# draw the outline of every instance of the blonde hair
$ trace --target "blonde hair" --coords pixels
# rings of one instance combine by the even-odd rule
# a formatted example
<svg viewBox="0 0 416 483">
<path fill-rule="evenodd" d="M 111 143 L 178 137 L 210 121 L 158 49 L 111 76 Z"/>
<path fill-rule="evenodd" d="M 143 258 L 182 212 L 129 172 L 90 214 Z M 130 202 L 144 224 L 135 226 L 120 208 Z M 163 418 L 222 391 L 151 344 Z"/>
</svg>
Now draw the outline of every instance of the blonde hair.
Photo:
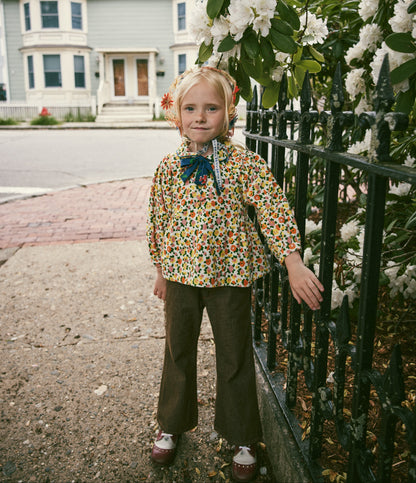
<svg viewBox="0 0 416 483">
<path fill-rule="evenodd" d="M 203 80 L 207 81 L 217 92 L 224 104 L 225 112 L 223 127 L 219 135 L 219 140 L 223 142 L 230 137 L 230 130 L 233 126 L 237 113 L 235 105 L 236 86 L 236 82 L 227 72 L 210 67 L 197 67 L 186 71 L 176 79 L 162 100 L 162 106 L 166 111 L 165 116 L 168 121 L 176 126 L 182 133 L 181 110 L 181 106 L 184 98 L 191 88 Z"/>
</svg>

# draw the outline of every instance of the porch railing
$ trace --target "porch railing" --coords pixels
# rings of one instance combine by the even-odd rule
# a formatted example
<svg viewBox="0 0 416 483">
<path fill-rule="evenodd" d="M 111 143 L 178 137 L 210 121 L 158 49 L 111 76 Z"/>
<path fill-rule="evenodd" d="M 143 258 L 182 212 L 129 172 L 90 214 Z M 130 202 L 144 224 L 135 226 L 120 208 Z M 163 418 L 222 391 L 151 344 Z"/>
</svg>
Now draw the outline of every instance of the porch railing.
<svg viewBox="0 0 416 483">
<path fill-rule="evenodd" d="M 354 114 L 343 111 L 344 99 L 340 67 L 335 72 L 330 100 L 331 112 L 318 112 L 311 110 L 310 78 L 306 75 L 300 102 L 300 110 L 287 109 L 286 86 L 283 78 L 278 105 L 271 111 L 258 106 L 257 91 L 247 107 L 246 143 L 249 148 L 258 153 L 268 162 L 278 183 L 284 187 L 286 160 L 290 153 L 296 157 L 295 192 L 294 210 L 303 245 L 305 240 L 305 223 L 311 158 L 323 160 L 324 199 L 322 211 L 322 233 L 319 270 L 319 277 L 325 288 L 320 310 L 314 313 L 291 297 L 286 271 L 274 258 L 266 246 L 271 266 L 271 273 L 253 286 L 253 316 L 256 354 L 281 409 L 293 423 L 293 410 L 297 401 L 298 384 L 302 381 L 312 401 L 309 439 L 306 447 L 295 427 L 294 434 L 300 450 L 308 462 L 313 479 L 320 481 L 322 477 L 316 464 L 322 452 L 324 426 L 330 420 L 334 422 L 338 441 L 346 451 L 348 460 L 345 470 L 348 482 L 391 481 L 396 426 L 399 421 L 405 427 L 408 450 L 408 481 L 416 483 L 416 414 L 402 404 L 405 398 L 400 346 L 394 348 L 384 374 L 373 368 L 373 354 L 376 330 L 379 282 L 385 209 L 385 199 L 388 182 L 395 181 L 416 184 L 416 169 L 392 164 L 389 153 L 391 132 L 405 129 L 408 121 L 404 114 L 390 111 L 395 100 L 389 78 L 388 58 L 382 66 L 374 101 L 376 111 L 362 114 L 359 120 L 361 126 L 372 131 L 374 151 L 366 157 L 345 153 L 345 128 L 354 121 Z M 365 232 L 358 318 L 354 339 L 349 319 L 348 301 L 345 297 L 335 322 L 331 308 L 331 293 L 333 278 L 338 203 L 340 194 L 344 188 L 341 173 L 343 168 L 356 168 L 367 175 L 367 196 Z M 380 410 L 380 426 L 376 459 L 366 442 L 370 403 L 370 391 L 376 393 Z M 350 411 L 345 411 L 346 369 L 354 373 Z M 286 377 L 276 356 L 277 337 L 288 353 Z M 319 125 L 327 130 L 327 143 L 325 147 L 312 143 L 314 128 Z M 328 383 L 328 356 L 331 344 L 335 351 L 334 385 Z M 296 125 L 297 139 L 288 139 L 289 126 Z M 267 320 L 267 334 L 262 328 Z"/>
</svg>

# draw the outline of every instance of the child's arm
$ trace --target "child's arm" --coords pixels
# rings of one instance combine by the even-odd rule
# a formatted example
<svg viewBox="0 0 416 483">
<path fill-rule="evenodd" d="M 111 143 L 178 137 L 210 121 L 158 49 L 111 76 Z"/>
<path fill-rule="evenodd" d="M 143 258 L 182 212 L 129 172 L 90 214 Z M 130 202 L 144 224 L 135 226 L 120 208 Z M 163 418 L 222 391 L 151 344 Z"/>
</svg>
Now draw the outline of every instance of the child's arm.
<svg viewBox="0 0 416 483">
<path fill-rule="evenodd" d="M 323 299 L 321 293 L 324 289 L 324 287 L 312 271 L 305 266 L 298 251 L 293 252 L 285 258 L 285 264 L 288 272 L 290 285 L 294 296 L 299 304 L 302 300 L 313 310 L 318 310 Z"/>
<path fill-rule="evenodd" d="M 154 288 L 154 295 L 158 296 L 160 299 L 165 300 L 166 298 L 166 280 L 163 276 L 162 273 L 162 269 L 160 266 L 156 266 L 157 273 Z"/>
</svg>

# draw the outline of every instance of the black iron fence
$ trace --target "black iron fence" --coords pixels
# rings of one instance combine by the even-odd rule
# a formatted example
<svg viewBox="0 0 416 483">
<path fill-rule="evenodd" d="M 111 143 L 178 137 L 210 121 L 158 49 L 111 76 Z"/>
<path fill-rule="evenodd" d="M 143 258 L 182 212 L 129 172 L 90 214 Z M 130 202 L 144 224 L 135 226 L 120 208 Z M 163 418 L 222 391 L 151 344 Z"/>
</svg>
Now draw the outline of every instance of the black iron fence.
<svg viewBox="0 0 416 483">
<path fill-rule="evenodd" d="M 405 428 L 405 443 L 408 449 L 407 468 L 407 481 L 416 482 L 416 413 L 403 404 L 405 393 L 400 347 L 394 348 L 383 375 L 372 366 L 376 328 L 380 270 L 387 186 L 393 181 L 416 184 L 416 169 L 392 164 L 389 153 L 391 132 L 406 129 L 408 120 L 404 114 L 391 111 L 394 97 L 389 78 L 388 58 L 382 67 L 374 99 L 375 111 L 362 114 L 358 120 L 362 128 L 372 130 L 372 150 L 367 157 L 345 153 L 346 128 L 358 119 L 350 112 L 343 112 L 344 99 L 341 72 L 338 68 L 333 81 L 329 112 L 311 111 L 310 79 L 306 75 L 300 101 L 300 110 L 288 109 L 285 82 L 283 78 L 278 105 L 271 111 L 258 106 L 257 91 L 247 107 L 247 124 L 245 132 L 247 146 L 267 160 L 278 183 L 284 187 L 288 156 L 295 156 L 296 173 L 290 178 L 295 186 L 294 209 L 303 244 L 305 240 L 305 223 L 307 214 L 308 186 L 317 176 L 311 176 L 311 160 L 320 160 L 322 170 L 319 174 L 324 192 L 319 271 L 319 277 L 325 287 L 324 298 L 320 310 L 314 313 L 291 298 L 286 271 L 269 252 L 271 273 L 254 285 L 253 310 L 256 353 L 273 389 L 276 400 L 291 421 L 297 400 L 298 384 L 302 383 L 312 401 L 310 425 L 306 454 L 313 474 L 317 481 L 321 478 L 316 463 L 321 455 L 325 425 L 332 421 L 336 428 L 336 437 L 347 455 L 346 480 L 350 482 L 391 481 L 395 440 L 397 427 Z M 366 219 L 357 326 L 350 325 L 348 301 L 345 297 L 336 320 L 331 309 L 331 296 L 337 227 L 337 207 L 346 183 L 343 173 L 354 168 L 366 175 Z M 375 394 L 380 407 L 376 455 L 367 445 L 367 429 L 370 406 L 370 393 Z M 353 387 L 348 389 L 352 394 L 349 409 L 345 406 L 346 370 L 354 373 Z M 282 361 L 275 356 L 279 345 L 287 349 L 287 369 L 283 377 Z M 326 146 L 314 144 L 312 140 L 317 128 L 326 131 Z M 332 349 L 334 354 L 333 383 L 328 382 L 328 355 Z M 295 427 L 295 437 L 305 455 L 305 445 Z M 297 139 L 289 139 L 292 131 L 294 125 Z"/>
</svg>

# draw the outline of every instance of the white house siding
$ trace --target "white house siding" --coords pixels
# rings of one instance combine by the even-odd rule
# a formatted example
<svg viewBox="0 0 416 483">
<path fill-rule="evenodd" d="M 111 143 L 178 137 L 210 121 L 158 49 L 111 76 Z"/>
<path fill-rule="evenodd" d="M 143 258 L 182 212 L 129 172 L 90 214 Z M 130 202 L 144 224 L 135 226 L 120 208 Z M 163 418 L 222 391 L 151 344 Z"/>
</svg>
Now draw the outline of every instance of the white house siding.
<svg viewBox="0 0 416 483">
<path fill-rule="evenodd" d="M 19 0 L 3 0 L 6 41 L 6 51 L 8 68 L 9 80 L 10 85 L 6 85 L 8 100 L 24 100 L 26 97 L 25 86 L 25 82 L 23 74 L 23 59 L 19 50 L 22 46 L 22 41 L 20 19 L 19 4 Z"/>
<path fill-rule="evenodd" d="M 97 99 L 98 108 L 107 103 L 139 104 L 157 112 L 157 106 L 161 97 L 178 73 L 178 57 L 185 55 L 187 68 L 194 64 L 198 49 L 189 37 L 188 30 L 178 29 L 177 3 L 186 3 L 186 28 L 189 24 L 190 4 L 196 0 L 102 0 L 74 0 L 82 5 L 82 29 L 73 29 L 71 22 L 71 0 L 58 0 L 59 28 L 42 28 L 41 21 L 40 0 L 0 0 L 4 8 L 4 37 L 7 48 L 3 71 L 8 73 L 7 96 L 10 101 L 26 102 L 40 106 L 59 104 L 71 105 L 86 104 Z M 62 86 L 45 87 L 44 55 L 59 55 Z M 84 57 L 85 67 L 85 87 L 75 87 L 74 55 Z M 123 96 L 115 87 L 113 61 L 118 59 L 124 61 Z M 26 2 L 30 5 L 31 30 L 25 29 L 24 6 Z M 29 85 L 28 56 L 33 59 L 34 87 Z M 118 62 L 116 71 L 121 69 Z"/>
<path fill-rule="evenodd" d="M 148 59 L 149 81 L 149 103 L 153 103 L 157 97 L 167 90 L 174 76 L 172 53 L 169 48 L 173 43 L 173 25 L 171 0 L 119 0 L 115 2 L 104 2 L 100 0 L 88 0 L 89 23 L 88 28 L 88 43 L 95 48 L 91 56 L 92 87 L 93 93 L 103 89 L 104 102 L 115 102 L 112 63 L 113 59 L 124 59 L 126 88 L 125 96 L 120 97 L 121 102 L 137 102 L 141 100 L 137 92 L 136 59 Z"/>
</svg>

